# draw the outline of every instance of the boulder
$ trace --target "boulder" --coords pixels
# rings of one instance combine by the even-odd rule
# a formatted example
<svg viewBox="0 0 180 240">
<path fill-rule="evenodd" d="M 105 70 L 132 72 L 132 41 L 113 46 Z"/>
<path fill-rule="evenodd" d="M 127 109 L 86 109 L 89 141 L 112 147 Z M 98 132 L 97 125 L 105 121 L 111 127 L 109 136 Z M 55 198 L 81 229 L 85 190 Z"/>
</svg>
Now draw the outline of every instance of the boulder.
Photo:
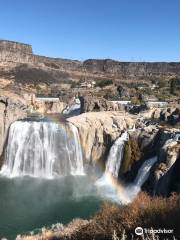
<svg viewBox="0 0 180 240">
<path fill-rule="evenodd" d="M 90 112 L 108 111 L 115 111 L 122 110 L 122 109 L 119 105 L 109 101 L 102 97 L 96 97 L 91 95 L 87 95 L 85 96 L 81 96 L 79 97 L 81 105 L 81 113 Z"/>
</svg>

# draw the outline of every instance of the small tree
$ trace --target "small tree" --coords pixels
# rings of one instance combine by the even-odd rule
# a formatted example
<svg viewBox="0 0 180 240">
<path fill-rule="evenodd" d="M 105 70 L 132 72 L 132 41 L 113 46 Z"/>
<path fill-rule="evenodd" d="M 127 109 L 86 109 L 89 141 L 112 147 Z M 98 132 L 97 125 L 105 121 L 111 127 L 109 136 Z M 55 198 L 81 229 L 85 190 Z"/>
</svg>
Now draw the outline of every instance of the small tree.
<svg viewBox="0 0 180 240">
<path fill-rule="evenodd" d="M 172 80 L 171 78 L 170 85 L 170 93 L 174 95 L 174 93 L 175 95 L 178 88 L 179 90 L 180 86 L 180 79 L 178 78 L 173 78 Z"/>
</svg>

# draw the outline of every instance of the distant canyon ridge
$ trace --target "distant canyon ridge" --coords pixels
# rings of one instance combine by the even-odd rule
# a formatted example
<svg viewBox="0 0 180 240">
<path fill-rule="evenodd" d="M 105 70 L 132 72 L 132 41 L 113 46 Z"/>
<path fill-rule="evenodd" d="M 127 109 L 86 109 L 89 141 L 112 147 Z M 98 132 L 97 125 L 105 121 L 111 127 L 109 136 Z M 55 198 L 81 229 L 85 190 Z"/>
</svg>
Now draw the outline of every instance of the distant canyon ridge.
<svg viewBox="0 0 180 240">
<path fill-rule="evenodd" d="M 108 81 L 112 81 L 117 84 L 123 83 L 140 82 L 147 82 L 162 80 L 167 81 L 172 78 L 176 77 L 180 77 L 180 62 L 122 62 L 109 59 L 105 59 L 101 60 L 97 59 L 90 59 L 83 61 L 46 57 L 33 54 L 32 47 L 31 45 L 12 41 L 0 40 L 0 87 L 5 89 L 8 88 L 14 88 L 19 87 L 17 89 L 21 88 L 31 91 L 38 88 L 45 91 L 49 88 L 57 90 L 57 88 L 63 89 L 64 88 L 71 88 L 79 82 L 88 81 L 94 81 L 96 82 L 104 80 Z"/>
</svg>

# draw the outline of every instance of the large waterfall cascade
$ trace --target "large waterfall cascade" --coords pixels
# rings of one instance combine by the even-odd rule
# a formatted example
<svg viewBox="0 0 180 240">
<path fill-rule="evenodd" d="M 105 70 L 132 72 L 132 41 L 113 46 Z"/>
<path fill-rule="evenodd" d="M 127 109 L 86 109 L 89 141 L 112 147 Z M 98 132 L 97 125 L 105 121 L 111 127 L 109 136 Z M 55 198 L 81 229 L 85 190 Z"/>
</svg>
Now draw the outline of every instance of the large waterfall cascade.
<svg viewBox="0 0 180 240">
<path fill-rule="evenodd" d="M 71 124 L 64 124 L 47 121 L 29 121 L 23 120 L 14 122 L 10 127 L 7 146 L 5 156 L 5 161 L 3 166 L 1 170 L 1 174 L 11 177 L 22 176 L 27 175 L 35 177 L 52 178 L 55 176 L 62 176 L 70 174 L 77 175 L 81 175 L 84 173 L 83 168 L 83 163 L 82 152 L 78 132 L 75 126 Z"/>
</svg>

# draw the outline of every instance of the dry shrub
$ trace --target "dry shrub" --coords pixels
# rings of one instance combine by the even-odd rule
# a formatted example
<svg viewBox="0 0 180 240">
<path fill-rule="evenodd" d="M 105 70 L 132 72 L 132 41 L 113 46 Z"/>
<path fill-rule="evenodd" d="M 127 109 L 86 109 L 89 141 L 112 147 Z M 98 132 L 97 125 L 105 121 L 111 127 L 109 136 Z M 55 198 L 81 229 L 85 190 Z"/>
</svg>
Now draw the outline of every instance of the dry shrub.
<svg viewBox="0 0 180 240">
<path fill-rule="evenodd" d="M 147 240 L 180 239 L 180 195 L 173 194 L 170 198 L 151 197 L 145 193 L 140 193 L 138 197 L 134 201 L 134 202 L 126 206 L 120 206 L 115 204 L 109 203 L 104 203 L 100 210 L 93 219 L 89 221 L 85 221 L 81 220 L 75 221 L 70 224 L 63 229 L 56 232 L 48 231 L 45 235 L 41 234 L 30 238 L 20 238 L 18 239 L 49 240 L 132 240 Z M 153 229 L 174 229 L 173 235 L 169 234 L 146 234 L 142 236 L 137 236 L 134 232 L 137 226 L 144 228 Z"/>
<path fill-rule="evenodd" d="M 134 202 L 127 206 L 121 207 L 117 205 L 108 203 L 104 203 L 101 209 L 89 224 L 80 228 L 76 233 L 72 234 L 70 239 L 75 239 L 82 240 L 80 239 L 88 240 L 92 239 L 96 240 L 111 240 L 115 231 L 117 238 L 122 239 L 125 230 L 126 234 L 126 239 L 131 239 L 132 235 L 134 235 L 134 231 L 136 227 L 140 226 L 144 228 L 152 229 L 174 229 L 174 236 L 178 239 L 180 239 L 180 195 L 173 194 L 170 198 L 151 197 L 145 193 L 141 193 Z M 159 239 L 164 239 L 165 237 L 168 239 L 173 239 L 173 235 L 167 234 L 168 235 L 162 234 Z M 134 239 L 142 239 L 142 237 L 134 236 Z"/>
</svg>

